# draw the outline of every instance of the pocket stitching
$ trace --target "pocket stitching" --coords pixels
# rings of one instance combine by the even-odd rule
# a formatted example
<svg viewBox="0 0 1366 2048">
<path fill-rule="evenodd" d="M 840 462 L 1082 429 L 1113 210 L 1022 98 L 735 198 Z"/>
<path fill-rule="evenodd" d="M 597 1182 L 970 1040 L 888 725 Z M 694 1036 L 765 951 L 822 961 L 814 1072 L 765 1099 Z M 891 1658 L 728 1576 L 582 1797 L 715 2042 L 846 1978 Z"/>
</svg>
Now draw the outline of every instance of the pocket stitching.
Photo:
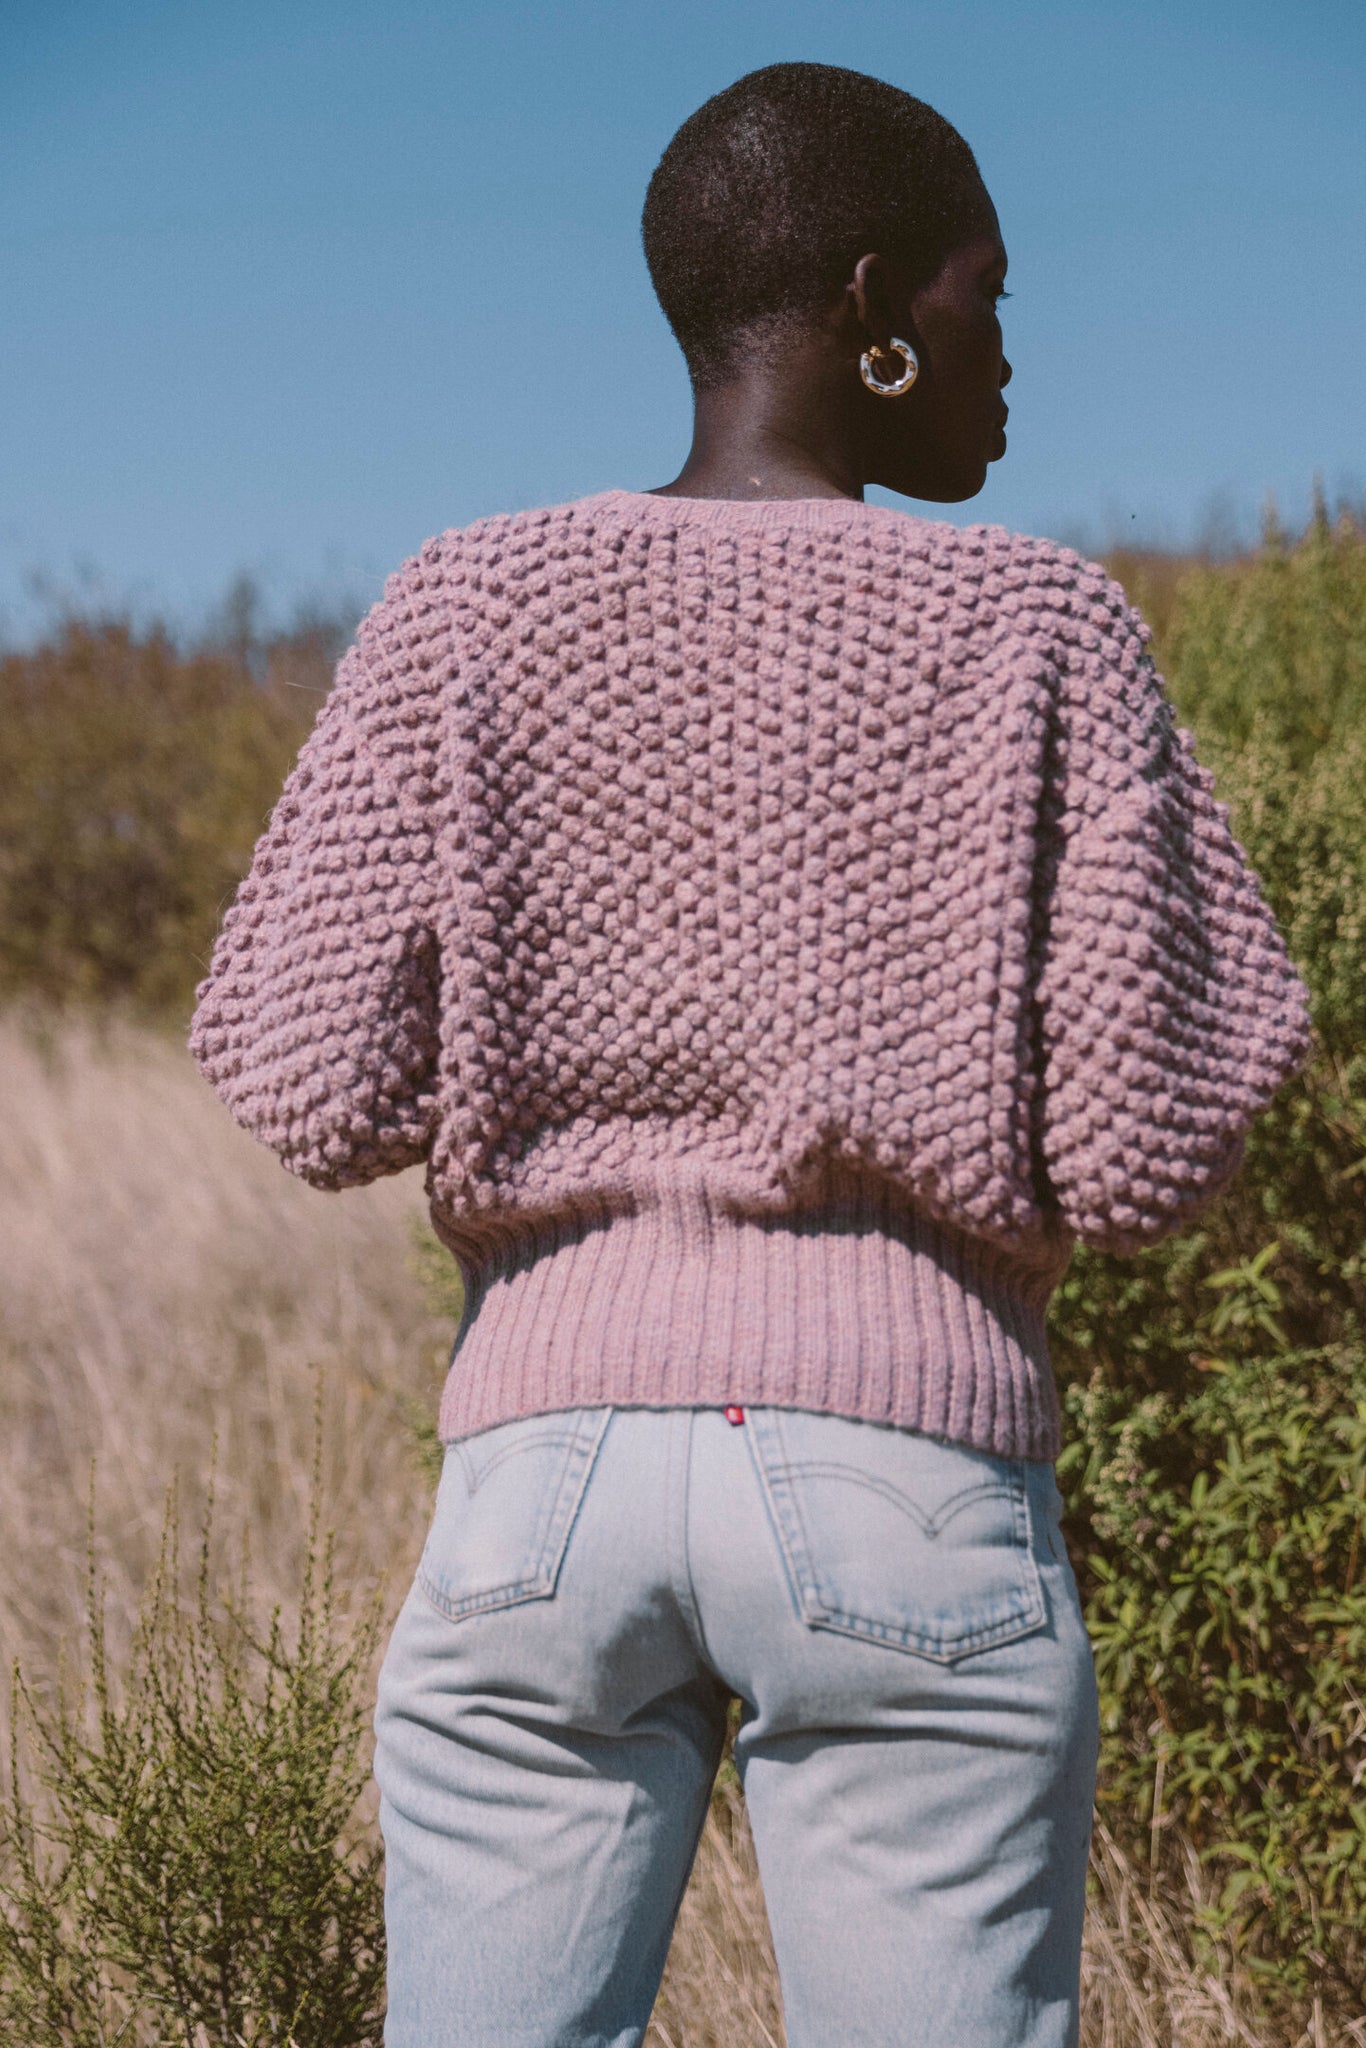
<svg viewBox="0 0 1366 2048">
<path fill-rule="evenodd" d="M 542 1432 L 517 1439 L 501 1448 L 483 1464 L 476 1467 L 463 1440 L 452 1444 L 465 1475 L 467 1488 L 472 1498 L 492 1473 L 515 1457 L 545 1446 L 560 1447 L 571 1450 L 577 1447 L 580 1440 L 577 1432 L 566 1432 L 562 1429 Z"/>
<path fill-rule="evenodd" d="M 452 1622 L 553 1595 L 567 1547 L 612 1411 L 610 1407 L 600 1411 L 588 1411 L 593 1419 L 560 1437 L 566 1452 L 565 1463 L 537 1527 L 533 1548 L 540 1561 L 535 1572 L 454 1600 L 443 1593 L 426 1569 L 426 1547 L 416 1575 L 419 1589 L 438 1612 Z M 581 1448 L 586 1454 L 577 1481 L 571 1476 L 573 1453 Z M 501 1452 L 485 1469 L 486 1474 L 512 1454 Z M 523 1447 L 558 1441 L 543 1434 Z M 553 1526 L 562 1513 L 563 1531 L 556 1541 Z M 460 1464 L 468 1473 L 468 1462 L 462 1452 Z M 566 1489 L 572 1496 L 566 1505 Z"/>
<path fill-rule="evenodd" d="M 808 1461 L 776 1465 L 773 1469 L 775 1478 L 788 1479 L 798 1475 L 843 1479 L 855 1486 L 875 1494 L 904 1511 L 929 1541 L 935 1541 L 963 1508 L 975 1502 L 992 1498 L 1017 1499 L 1017 1491 L 1012 1485 L 999 1481 L 985 1481 L 960 1490 L 937 1515 L 927 1516 L 894 1484 L 836 1461 Z"/>
<path fill-rule="evenodd" d="M 865 1617 L 847 1617 L 835 1610 L 805 1611 L 802 1617 L 807 1626 L 870 1641 L 945 1665 L 988 1648 L 999 1647 L 1030 1634 L 1047 1616 L 1041 1594 L 1029 1594 L 1022 1614 L 956 1639 L 951 1647 L 944 1647 L 940 1639 L 924 1636 L 911 1629 L 894 1629 Z"/>
<path fill-rule="evenodd" d="M 1004 1495 L 1013 1500 L 1015 1511 L 1015 1548 L 1023 1565 L 1022 1610 L 956 1639 L 946 1648 L 942 1636 L 931 1636 L 911 1627 L 879 1622 L 871 1617 L 848 1615 L 823 1600 L 798 1492 L 791 1485 L 783 1491 L 808 1568 L 804 1573 L 795 1556 L 783 1515 L 770 1482 L 770 1463 L 761 1449 L 762 1425 L 756 1411 L 751 1411 L 750 1449 L 782 1556 L 790 1594 L 799 1619 L 809 1628 L 822 1628 L 944 1664 L 1025 1636 L 1046 1621 L 1047 1607 L 1030 1539 L 1030 1507 L 1025 1477 L 1020 1460 L 1005 1460 L 1010 1479 L 983 1483 L 975 1496 Z M 782 1459 L 771 1463 L 772 1478 L 787 1479 L 807 1467 L 787 1457 L 780 1411 L 771 1411 L 767 1419 Z M 967 1503 L 955 1496 L 958 1507 Z"/>
</svg>

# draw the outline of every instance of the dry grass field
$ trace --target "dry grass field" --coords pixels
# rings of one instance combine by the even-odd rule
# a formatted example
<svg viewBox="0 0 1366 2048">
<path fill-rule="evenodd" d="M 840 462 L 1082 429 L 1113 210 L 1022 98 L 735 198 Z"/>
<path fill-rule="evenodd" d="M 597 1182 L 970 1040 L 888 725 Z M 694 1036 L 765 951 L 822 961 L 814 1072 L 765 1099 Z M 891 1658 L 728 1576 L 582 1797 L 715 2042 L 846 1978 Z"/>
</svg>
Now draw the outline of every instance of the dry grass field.
<svg viewBox="0 0 1366 2048">
<path fill-rule="evenodd" d="M 323 1476 L 328 1517 L 336 1528 L 338 1577 L 360 1596 L 381 1576 L 396 1609 L 421 1546 L 429 1498 L 406 1407 L 434 1404 L 449 1328 L 433 1315 L 413 1262 L 414 1222 L 423 1209 L 419 1174 L 337 1198 L 297 1184 L 234 1126 L 175 1043 L 126 1027 L 27 1024 L 0 1028 L 0 1652 L 40 1683 L 78 1650 L 85 1597 L 88 1507 L 108 1587 L 109 1634 L 116 1666 L 159 1542 L 167 1484 L 178 1478 L 185 1527 L 196 1529 L 213 1469 L 216 1531 L 225 1552 L 246 1544 L 256 1597 L 288 1608 L 297 1595 L 309 1492 L 315 1388 L 321 1386 Z M 1253 2002 L 1233 1971 L 1218 1979 L 1191 1968 L 1185 1939 L 1191 1899 L 1161 1896 L 1101 1838 L 1088 1946 L 1084 2040 L 1088 2048 L 1201 2048 L 1220 2042 L 1273 2045 L 1248 2018 Z M 702 1845 L 651 2034 L 652 2048 L 761 2048 L 784 2038 L 763 1913 L 740 1801 L 723 1783 Z M 1312 2022 L 1303 2048 L 1323 2048 L 1330 2036 Z M 1331 2038 L 1366 2042 L 1366 2025 Z"/>
</svg>

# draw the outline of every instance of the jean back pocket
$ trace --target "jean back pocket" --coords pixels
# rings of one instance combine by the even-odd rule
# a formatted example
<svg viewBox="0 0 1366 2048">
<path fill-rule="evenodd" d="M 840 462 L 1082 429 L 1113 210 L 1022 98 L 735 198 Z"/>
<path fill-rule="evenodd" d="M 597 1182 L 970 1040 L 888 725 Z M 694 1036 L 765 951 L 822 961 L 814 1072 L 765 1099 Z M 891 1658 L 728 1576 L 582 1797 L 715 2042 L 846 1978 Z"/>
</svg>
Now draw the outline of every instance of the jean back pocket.
<svg viewBox="0 0 1366 2048">
<path fill-rule="evenodd" d="M 431 1529 L 418 1568 L 417 1582 L 430 1601 L 451 1620 L 554 1595 L 568 1540 L 612 1410 L 607 1408 L 572 1410 L 520 1419 L 447 1444 Z"/>
<path fill-rule="evenodd" d="M 798 1614 L 806 1625 L 860 1637 L 944 1663 L 1022 1637 L 1044 1624 L 1047 1610 L 1033 1547 L 1032 1506 L 1024 1461 L 1007 1459 L 958 1444 L 834 1415 L 754 1408 L 747 1410 L 750 1443 Z"/>
</svg>

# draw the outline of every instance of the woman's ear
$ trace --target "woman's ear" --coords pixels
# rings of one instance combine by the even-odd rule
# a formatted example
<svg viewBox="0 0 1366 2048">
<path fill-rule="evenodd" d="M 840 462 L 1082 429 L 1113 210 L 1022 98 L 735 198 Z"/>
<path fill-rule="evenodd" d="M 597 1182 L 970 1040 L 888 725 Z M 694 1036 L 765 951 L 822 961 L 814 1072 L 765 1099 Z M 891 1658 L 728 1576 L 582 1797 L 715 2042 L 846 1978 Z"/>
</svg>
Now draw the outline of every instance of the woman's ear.
<svg viewBox="0 0 1366 2048">
<path fill-rule="evenodd" d="M 881 255 L 870 253 L 858 259 L 847 293 L 847 302 L 860 331 L 860 349 L 870 344 L 884 351 L 889 348 L 892 337 L 892 315 L 885 263 Z"/>
</svg>

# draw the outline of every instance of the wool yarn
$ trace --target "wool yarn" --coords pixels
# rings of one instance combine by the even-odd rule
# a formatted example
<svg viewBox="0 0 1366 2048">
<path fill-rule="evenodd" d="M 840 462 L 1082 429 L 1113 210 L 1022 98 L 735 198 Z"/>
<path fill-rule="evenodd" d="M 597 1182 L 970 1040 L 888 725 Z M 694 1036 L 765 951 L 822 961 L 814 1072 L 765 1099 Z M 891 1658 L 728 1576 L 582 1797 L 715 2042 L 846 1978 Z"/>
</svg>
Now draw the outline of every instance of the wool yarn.
<svg viewBox="0 0 1366 2048">
<path fill-rule="evenodd" d="M 1058 1422 L 1042 1317 L 1074 1242 L 1131 1252 L 1187 1225 L 1236 1172 L 1248 1126 L 1308 1048 L 1306 992 L 1147 651 L 1148 629 L 1103 569 L 1050 542 L 832 499 L 739 504 L 611 492 L 438 535 L 395 574 L 346 656 L 221 930 L 191 1029 L 193 1054 L 236 1117 L 309 1183 L 338 1190 L 425 1160 L 434 1227 L 462 1263 L 468 1299 L 441 1415 L 446 1436 L 567 1405 L 774 1402 L 925 1429 L 1013 1456 L 1053 1456 Z"/>
</svg>

